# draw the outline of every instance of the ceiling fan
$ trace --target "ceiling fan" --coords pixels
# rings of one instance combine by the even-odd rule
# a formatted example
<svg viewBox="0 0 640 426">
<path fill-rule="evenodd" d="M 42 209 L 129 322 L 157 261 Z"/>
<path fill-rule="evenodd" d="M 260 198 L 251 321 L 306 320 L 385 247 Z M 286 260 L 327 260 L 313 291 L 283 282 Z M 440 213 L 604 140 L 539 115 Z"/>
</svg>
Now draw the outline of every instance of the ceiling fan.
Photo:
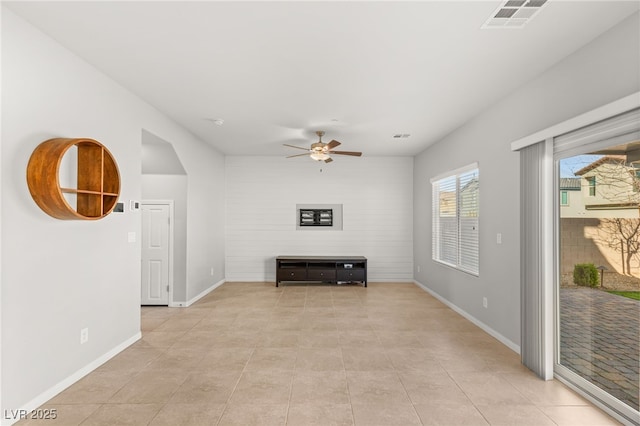
<svg viewBox="0 0 640 426">
<path fill-rule="evenodd" d="M 362 152 L 346 151 L 334 151 L 333 149 L 342 144 L 334 139 L 328 143 L 322 142 L 322 137 L 326 133 L 323 131 L 315 131 L 319 138 L 318 142 L 311 144 L 311 148 L 304 148 L 287 144 L 282 144 L 285 146 L 307 151 L 307 153 L 288 156 L 286 158 L 298 157 L 308 155 L 315 161 L 323 161 L 326 163 L 333 161 L 331 157 L 332 154 L 340 155 L 361 156 Z"/>
</svg>

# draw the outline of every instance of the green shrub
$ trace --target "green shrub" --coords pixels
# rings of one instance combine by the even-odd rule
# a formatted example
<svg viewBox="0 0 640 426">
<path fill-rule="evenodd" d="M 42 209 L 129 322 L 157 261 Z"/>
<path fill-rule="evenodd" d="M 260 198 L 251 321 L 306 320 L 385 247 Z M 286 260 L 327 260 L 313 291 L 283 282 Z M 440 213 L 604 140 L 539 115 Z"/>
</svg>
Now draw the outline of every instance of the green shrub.
<svg viewBox="0 0 640 426">
<path fill-rule="evenodd" d="M 598 270 L 593 263 L 586 263 L 584 264 L 577 264 L 574 266 L 573 279 L 574 283 L 578 285 L 583 286 L 596 287 L 599 283 L 599 279 Z"/>
</svg>

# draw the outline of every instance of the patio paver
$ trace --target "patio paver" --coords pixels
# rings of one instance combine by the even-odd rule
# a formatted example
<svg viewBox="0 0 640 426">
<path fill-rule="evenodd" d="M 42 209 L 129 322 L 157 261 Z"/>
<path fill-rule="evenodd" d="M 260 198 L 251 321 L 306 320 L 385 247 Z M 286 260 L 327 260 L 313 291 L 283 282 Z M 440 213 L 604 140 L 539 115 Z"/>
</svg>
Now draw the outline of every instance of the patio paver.
<svg viewBox="0 0 640 426">
<path fill-rule="evenodd" d="M 640 301 L 638 301 L 591 288 L 561 288 L 560 293 L 561 339 L 561 364 L 587 379 L 636 410 L 640 409 L 639 395 L 640 351 Z"/>
</svg>

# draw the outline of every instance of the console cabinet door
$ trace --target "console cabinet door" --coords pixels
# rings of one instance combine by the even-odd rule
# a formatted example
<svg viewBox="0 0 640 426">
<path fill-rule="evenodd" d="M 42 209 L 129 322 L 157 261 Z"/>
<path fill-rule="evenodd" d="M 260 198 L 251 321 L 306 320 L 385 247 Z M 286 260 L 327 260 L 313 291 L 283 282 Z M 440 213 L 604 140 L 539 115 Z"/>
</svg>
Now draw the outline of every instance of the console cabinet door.
<svg viewBox="0 0 640 426">
<path fill-rule="evenodd" d="M 308 280 L 327 281 L 334 281 L 336 278 L 336 269 L 321 269 L 309 268 L 307 276 Z"/>
<path fill-rule="evenodd" d="M 364 281 L 365 277 L 365 273 L 364 269 L 355 268 L 353 269 L 338 269 L 337 274 L 337 281 Z"/>
<path fill-rule="evenodd" d="M 305 268 L 285 268 L 278 270 L 278 281 L 303 281 L 307 279 L 307 272 Z"/>
</svg>

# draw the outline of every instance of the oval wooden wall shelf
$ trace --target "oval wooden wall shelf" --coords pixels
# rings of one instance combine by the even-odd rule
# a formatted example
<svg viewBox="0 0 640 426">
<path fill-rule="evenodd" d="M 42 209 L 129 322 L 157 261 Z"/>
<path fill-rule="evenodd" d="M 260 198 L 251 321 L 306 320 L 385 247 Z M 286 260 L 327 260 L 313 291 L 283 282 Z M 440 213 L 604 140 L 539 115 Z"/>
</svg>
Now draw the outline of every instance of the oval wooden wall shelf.
<svg viewBox="0 0 640 426">
<path fill-rule="evenodd" d="M 105 146 L 93 139 L 73 138 L 54 138 L 43 142 L 32 152 L 27 168 L 27 181 L 30 192 L 34 200 L 42 210 L 54 218 L 66 220 L 96 220 L 104 217 L 113 211 L 116 205 L 120 191 L 120 178 L 118 168 L 114 158 Z M 77 149 L 77 187 L 61 187 L 59 173 L 62 160 L 66 152 L 75 145 Z M 68 194 L 70 200 L 75 199 L 75 208 L 67 200 L 64 194 Z"/>
</svg>

